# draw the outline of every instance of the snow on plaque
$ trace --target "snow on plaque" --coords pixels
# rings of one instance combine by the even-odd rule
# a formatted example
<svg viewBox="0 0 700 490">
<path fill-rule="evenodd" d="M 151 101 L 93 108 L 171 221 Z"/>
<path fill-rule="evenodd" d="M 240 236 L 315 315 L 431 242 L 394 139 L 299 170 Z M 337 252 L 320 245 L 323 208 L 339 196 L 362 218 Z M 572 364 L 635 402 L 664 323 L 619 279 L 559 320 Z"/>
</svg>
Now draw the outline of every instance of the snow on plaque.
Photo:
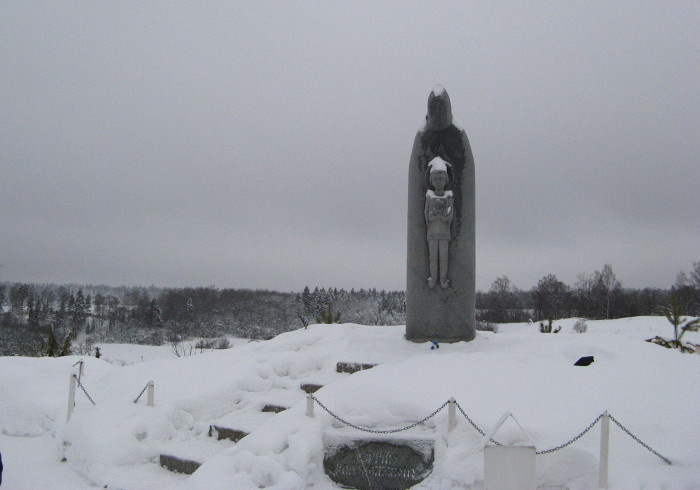
<svg viewBox="0 0 700 490">
<path fill-rule="evenodd" d="M 404 440 L 391 442 L 374 440 L 365 441 L 349 441 L 342 445 L 327 447 L 324 459 L 324 468 L 327 475 L 335 482 L 342 486 L 360 489 L 380 488 L 407 489 L 422 481 L 432 473 L 434 453 L 432 441 L 418 441 Z"/>
</svg>

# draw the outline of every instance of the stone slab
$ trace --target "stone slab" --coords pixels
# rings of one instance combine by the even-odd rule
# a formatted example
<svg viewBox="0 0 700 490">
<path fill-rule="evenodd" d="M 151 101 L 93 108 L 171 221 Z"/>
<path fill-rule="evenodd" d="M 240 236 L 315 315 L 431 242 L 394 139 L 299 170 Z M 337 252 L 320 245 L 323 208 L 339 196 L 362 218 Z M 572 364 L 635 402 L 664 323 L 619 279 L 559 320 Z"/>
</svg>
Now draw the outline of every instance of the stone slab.
<svg viewBox="0 0 700 490">
<path fill-rule="evenodd" d="M 434 457 L 433 441 L 387 440 L 355 440 L 325 447 L 324 470 L 330 479 L 342 486 L 359 489 L 407 489 L 421 482 L 432 472 Z"/>
<path fill-rule="evenodd" d="M 266 404 L 262 409 L 261 412 L 266 412 L 279 413 L 285 410 L 287 410 L 288 407 L 270 404 Z"/>
<path fill-rule="evenodd" d="M 169 455 L 161 454 L 159 457 L 160 466 L 174 472 L 192 475 L 201 465 L 201 463 L 193 460 L 184 459 Z"/>
<path fill-rule="evenodd" d="M 209 437 L 215 436 L 217 440 L 227 439 L 237 443 L 240 440 L 244 437 L 248 435 L 248 433 L 240 430 L 223 427 L 215 425 L 210 425 L 208 433 Z"/>
<path fill-rule="evenodd" d="M 336 366 L 336 372 L 341 373 L 350 373 L 350 374 L 363 370 L 371 369 L 378 364 L 366 363 L 344 362 L 338 362 Z"/>
</svg>

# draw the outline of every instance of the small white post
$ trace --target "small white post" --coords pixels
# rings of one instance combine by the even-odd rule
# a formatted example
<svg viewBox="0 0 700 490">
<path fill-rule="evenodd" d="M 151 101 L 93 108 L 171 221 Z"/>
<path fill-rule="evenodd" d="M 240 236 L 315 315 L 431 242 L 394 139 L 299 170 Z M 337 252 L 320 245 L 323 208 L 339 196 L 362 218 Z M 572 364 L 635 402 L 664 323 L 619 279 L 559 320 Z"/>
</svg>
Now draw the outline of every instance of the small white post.
<svg viewBox="0 0 700 490">
<path fill-rule="evenodd" d="M 599 466 L 599 483 L 598 485 L 599 489 L 608 489 L 608 469 L 609 447 L 609 434 L 610 428 L 609 417 L 609 413 L 605 411 L 602 418 L 601 423 L 600 457 Z"/>
<path fill-rule="evenodd" d="M 147 406 L 153 407 L 154 405 L 154 382 L 150 380 L 147 386 L 148 391 L 147 392 Z"/>
<path fill-rule="evenodd" d="M 529 435 L 510 412 L 505 412 L 494 428 L 482 439 L 482 447 L 484 451 L 484 488 L 488 490 L 535 490 L 537 486 L 536 471 L 536 449 L 534 443 Z M 508 418 L 512 418 L 530 443 L 528 446 L 502 446 L 489 444 L 496 433 Z"/>
<path fill-rule="evenodd" d="M 457 426 L 456 413 L 455 407 L 456 405 L 456 401 L 453 397 L 449 399 L 448 410 L 448 432 L 453 430 Z"/>
<path fill-rule="evenodd" d="M 68 402 L 67 413 L 67 422 L 69 421 L 72 414 L 74 410 L 75 400 L 75 394 L 77 379 L 75 374 L 71 373 L 70 377 L 69 390 Z"/>
<path fill-rule="evenodd" d="M 314 416 L 314 401 L 313 396 L 310 392 L 307 396 L 307 403 L 306 416 L 313 418 Z"/>
</svg>

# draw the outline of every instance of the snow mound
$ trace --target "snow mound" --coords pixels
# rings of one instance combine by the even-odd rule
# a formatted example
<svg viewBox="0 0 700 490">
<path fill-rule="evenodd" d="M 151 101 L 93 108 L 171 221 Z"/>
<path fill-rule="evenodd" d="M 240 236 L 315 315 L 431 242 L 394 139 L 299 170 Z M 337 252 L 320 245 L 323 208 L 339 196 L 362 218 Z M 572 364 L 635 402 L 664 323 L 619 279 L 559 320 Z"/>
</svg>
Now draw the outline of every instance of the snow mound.
<svg viewBox="0 0 700 490">
<path fill-rule="evenodd" d="M 56 466 L 62 455 L 88 489 L 92 485 L 127 488 L 253 489 L 337 488 L 323 472 L 324 450 L 342 440 L 430 440 L 435 450 L 434 470 L 418 488 L 483 488 L 482 436 L 462 414 L 462 409 L 481 430 L 488 432 L 506 411 L 512 412 L 540 451 L 558 446 L 576 436 L 606 409 L 639 438 L 675 463 L 670 467 L 615 426 L 611 426 L 610 488 L 700 488 L 700 420 L 693 411 L 699 405 L 700 355 L 684 355 L 643 341 L 649 337 L 669 334 L 670 327 L 664 318 L 641 317 L 606 321 L 588 321 L 588 333 L 573 334 L 574 318 L 554 322 L 563 329 L 559 334 L 540 334 L 537 324 L 500 324 L 499 333 L 479 332 L 474 341 L 440 345 L 439 350 L 404 340 L 404 326 L 318 325 L 281 335 L 269 341 L 238 344 L 232 349 L 179 358 L 134 359 L 127 346 L 120 346 L 118 356 L 135 362 L 123 366 L 87 357 L 81 382 L 96 403 L 94 407 L 80 391 L 76 394 L 75 413 L 66 424 L 68 380 L 78 358 L 50 359 L 0 358 L 0 442 L 5 460 L 7 451 L 22 453 L 28 435 L 54 445 Z M 538 485 L 574 489 L 596 488 L 600 427 L 596 427 L 567 448 L 537 456 Z M 459 404 L 457 427 L 449 432 L 447 407 L 410 430 L 389 435 L 363 432 L 338 422 L 315 401 L 313 418 L 306 416 L 306 393 L 299 388 L 303 384 L 324 385 L 313 396 L 330 411 L 354 425 L 379 430 L 402 428 L 424 419 L 453 396 Z M 27 482 L 41 474 L 30 459 L 10 458 L 16 468 L 5 467 L 16 488 L 41 487 Z M 204 463 L 192 476 L 176 475 L 159 467 L 158 455 L 170 454 Z M 237 443 L 207 436 L 211 424 L 250 433 Z M 506 423 L 495 438 L 506 444 L 522 443 L 522 431 Z M 155 407 L 145 407 L 145 396 L 136 404 L 132 402 L 149 380 L 155 382 Z M 373 368 L 351 374 L 336 372 L 337 362 L 378 364 Z M 572 365 L 582 356 L 594 356 L 595 362 L 583 368 Z M 290 408 L 277 414 L 260 411 L 267 404 Z M 65 470 L 46 472 L 54 487 L 62 486 L 53 475 L 65 474 Z M 80 489 L 73 479 L 65 485 Z M 700 336 L 695 334 L 687 340 L 699 342 Z"/>
</svg>

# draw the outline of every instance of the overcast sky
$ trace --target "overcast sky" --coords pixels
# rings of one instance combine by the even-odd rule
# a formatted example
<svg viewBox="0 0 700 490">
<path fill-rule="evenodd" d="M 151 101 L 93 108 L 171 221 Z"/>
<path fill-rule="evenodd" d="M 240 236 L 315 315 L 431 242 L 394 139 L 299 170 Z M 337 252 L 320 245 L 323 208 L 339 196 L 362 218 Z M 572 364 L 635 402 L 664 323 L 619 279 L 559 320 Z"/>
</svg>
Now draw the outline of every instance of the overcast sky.
<svg viewBox="0 0 700 490">
<path fill-rule="evenodd" d="M 679 270 L 689 271 L 700 252 L 700 2 L 388 2 L 158 2 L 23 2 L 0 2 L 0 281 L 254 288 L 300 291 L 304 286 L 405 289 L 408 165 L 414 136 L 424 120 L 428 95 L 437 82 L 448 90 L 454 114 L 469 135 L 476 166 L 477 288 L 486 291 L 497 276 L 507 275 L 516 286 L 527 290 L 550 272 L 571 286 L 580 272 L 591 273 L 609 263 L 624 287 L 671 287 Z"/>
</svg>

